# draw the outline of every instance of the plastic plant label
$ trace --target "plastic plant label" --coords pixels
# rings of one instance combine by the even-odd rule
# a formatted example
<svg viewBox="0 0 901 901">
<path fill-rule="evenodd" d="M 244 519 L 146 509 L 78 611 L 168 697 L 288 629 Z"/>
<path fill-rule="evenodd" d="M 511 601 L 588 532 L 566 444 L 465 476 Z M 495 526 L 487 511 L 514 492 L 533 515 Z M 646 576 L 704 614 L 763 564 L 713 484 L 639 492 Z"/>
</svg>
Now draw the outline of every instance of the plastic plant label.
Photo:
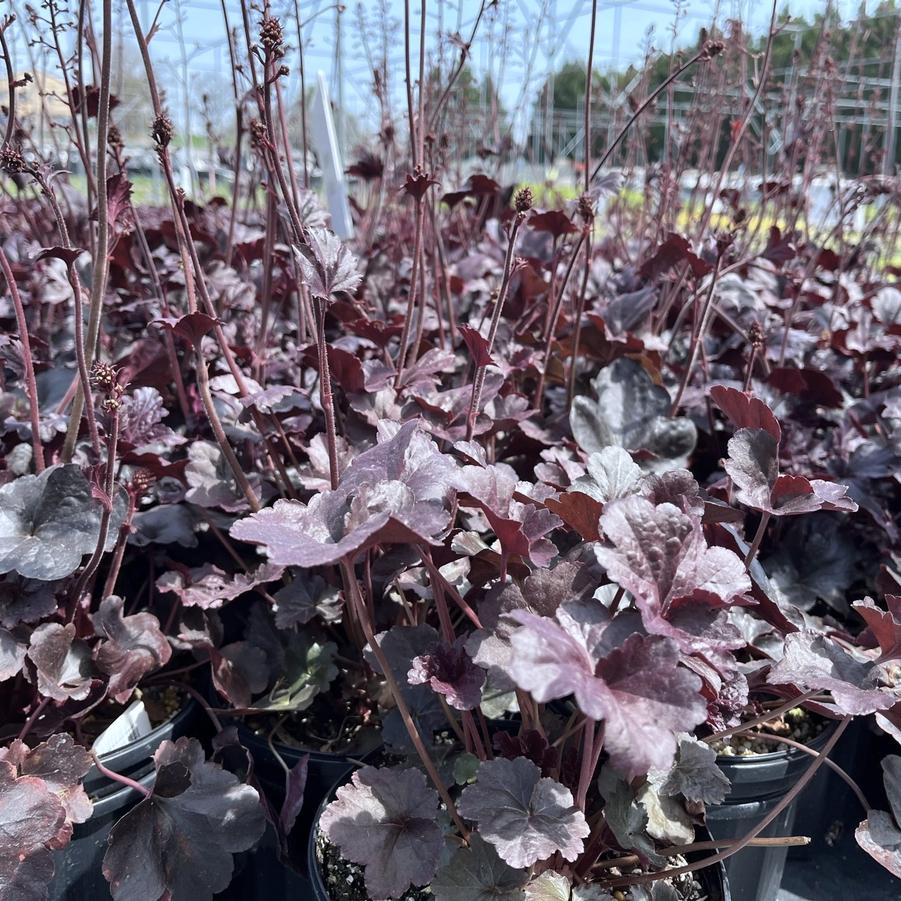
<svg viewBox="0 0 901 901">
<path fill-rule="evenodd" d="M 138 700 L 130 704 L 126 710 L 112 722 L 110 726 L 100 734 L 94 743 L 93 750 L 100 756 L 111 753 L 149 734 L 153 729 L 142 701 Z"/>
</svg>

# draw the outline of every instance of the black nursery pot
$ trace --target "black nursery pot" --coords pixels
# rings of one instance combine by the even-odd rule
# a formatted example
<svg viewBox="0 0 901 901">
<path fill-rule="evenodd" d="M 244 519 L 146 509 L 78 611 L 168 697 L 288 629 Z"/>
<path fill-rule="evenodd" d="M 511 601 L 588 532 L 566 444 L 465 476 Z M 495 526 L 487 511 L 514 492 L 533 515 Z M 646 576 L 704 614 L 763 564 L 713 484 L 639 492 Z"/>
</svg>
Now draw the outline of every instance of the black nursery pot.
<svg viewBox="0 0 901 901">
<path fill-rule="evenodd" d="M 309 751 L 276 743 L 277 751 L 291 770 L 305 753 L 309 755 L 303 805 L 287 841 L 289 855 L 294 869 L 279 862 L 276 838 L 270 825 L 262 841 L 248 857 L 229 890 L 228 898 L 265 901 L 276 898 L 308 898 L 307 847 L 309 835 L 318 817 L 318 810 L 335 785 L 343 782 L 356 764 L 344 754 Z M 266 740 L 242 724 L 239 728 L 239 739 L 253 756 L 256 775 L 277 815 L 285 798 L 285 771 L 272 753 Z"/>
<path fill-rule="evenodd" d="M 54 877 L 49 886 L 49 901 L 94 901 L 111 897 L 108 884 L 102 873 L 102 861 L 107 848 L 109 834 L 116 821 L 141 799 L 137 791 L 106 778 L 95 768 L 91 768 L 84 781 L 84 788 L 94 803 L 93 815 L 84 823 L 75 825 L 71 841 L 62 849 L 54 853 Z M 154 778 L 153 755 L 164 740 L 174 740 L 188 733 L 197 718 L 199 707 L 193 699 L 188 699 L 180 711 L 142 738 L 101 757 L 102 762 L 108 769 L 128 776 L 146 787 L 152 785 Z"/>
<path fill-rule="evenodd" d="M 794 748 L 785 747 L 771 753 L 733 757 L 719 754 L 716 762 L 733 786 L 724 803 L 707 809 L 707 827 L 715 840 L 740 839 L 774 809 L 810 766 L 813 757 Z M 728 858 L 725 863 L 734 901 L 775 901 L 781 882 L 788 851 L 787 847 L 749 847 Z M 829 783 L 826 779 L 815 779 L 800 795 L 790 803 L 760 835 L 765 836 L 791 835 L 800 805 L 824 809 L 816 798 L 825 792 Z M 813 750 L 819 750 L 827 742 L 835 727 L 830 725 L 808 745 Z"/>
<path fill-rule="evenodd" d="M 319 820 L 327 804 L 334 799 L 337 790 L 346 780 L 346 776 L 336 782 L 321 800 L 316 811 L 312 827 L 309 831 L 307 842 L 307 866 L 309 873 L 309 894 L 305 896 L 312 901 L 333 901 L 324 883 L 316 852 L 316 841 Z M 722 862 L 695 872 L 696 876 L 701 885 L 706 901 L 734 901 L 730 891 L 729 877 Z M 688 859 L 693 862 L 708 856 L 712 852 L 696 852 L 688 855 Z M 709 837 L 706 833 L 698 834 L 698 839 L 702 840 Z"/>
</svg>

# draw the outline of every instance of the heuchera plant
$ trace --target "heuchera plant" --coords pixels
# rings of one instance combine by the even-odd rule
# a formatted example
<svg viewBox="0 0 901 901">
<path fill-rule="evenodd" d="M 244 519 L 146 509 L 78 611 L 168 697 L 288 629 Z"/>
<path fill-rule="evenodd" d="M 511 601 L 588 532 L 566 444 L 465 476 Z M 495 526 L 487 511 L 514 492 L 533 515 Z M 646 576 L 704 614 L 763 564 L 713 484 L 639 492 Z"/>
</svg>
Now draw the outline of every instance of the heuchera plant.
<svg viewBox="0 0 901 901">
<path fill-rule="evenodd" d="M 576 202 L 498 182 L 505 146 L 479 148 L 487 171 L 461 173 L 453 163 L 451 111 L 472 38 L 446 91 L 408 81 L 409 148 L 392 120 L 384 72 L 376 77 L 381 136 L 348 170 L 363 186 L 353 207 L 355 238 L 341 241 L 311 190 L 307 147 L 295 159 L 285 111 L 287 37 L 269 9 L 234 54 L 237 122 L 230 200 L 189 201 L 177 183 L 170 153 L 173 136 L 138 15 L 126 1 L 154 107 L 149 129 L 168 196 L 165 208 L 136 204 L 114 112 L 109 46 L 93 46 L 99 84 L 66 86 L 73 141 L 86 169 L 86 197 L 79 196 L 16 117 L 12 77 L 0 169 L 23 188 L 1 217 L 0 640 L 0 901 L 42 901 L 58 855 L 93 811 L 86 784 L 112 779 L 131 799 L 110 834 L 101 870 L 116 901 L 202 901 L 229 885 L 236 855 L 253 847 L 270 824 L 282 859 L 295 864 L 287 838 L 303 817 L 309 756 L 284 770 L 284 796 L 266 799 L 249 746 L 275 753 L 286 736 L 309 752 L 380 748 L 339 787 L 319 818 L 316 841 L 362 870 L 368 895 L 381 901 L 427 886 L 437 901 L 598 901 L 629 885 L 634 899 L 666 897 L 673 880 L 741 851 L 769 822 L 725 846 L 694 840 L 707 812 L 730 792 L 712 744 L 801 705 L 830 723 L 803 776 L 768 816 L 775 819 L 821 767 L 853 717 L 868 717 L 901 742 L 901 551 L 898 532 L 901 407 L 898 270 L 872 249 L 890 241 L 900 189 L 893 179 L 863 179 L 839 199 L 842 218 L 875 197 L 884 201 L 863 236 L 811 230 L 789 161 L 769 185 L 723 186 L 756 104 L 721 132 L 731 136 L 723 169 L 696 183 L 686 234 L 675 231 L 688 155 L 648 174 L 639 210 L 610 167 L 661 87 L 645 98 L 601 159 L 591 160 L 591 77 L 587 78 L 584 183 Z M 160 695 L 214 727 L 208 746 L 188 735 L 159 743 L 143 779 L 113 772 L 91 748 L 98 733 L 133 701 Z M 887 809 L 867 807 L 856 835 L 861 847 L 901 878 L 901 756 L 884 760 Z M 721 70 L 723 41 L 710 38 L 671 77 Z M 71 26 L 53 1 L 29 23 L 58 36 Z M 68 72 L 67 40 L 41 43 Z M 817 135 L 823 130 L 792 119 L 784 133 Z M 83 17 L 72 16 L 76 47 L 86 42 Z"/>
</svg>

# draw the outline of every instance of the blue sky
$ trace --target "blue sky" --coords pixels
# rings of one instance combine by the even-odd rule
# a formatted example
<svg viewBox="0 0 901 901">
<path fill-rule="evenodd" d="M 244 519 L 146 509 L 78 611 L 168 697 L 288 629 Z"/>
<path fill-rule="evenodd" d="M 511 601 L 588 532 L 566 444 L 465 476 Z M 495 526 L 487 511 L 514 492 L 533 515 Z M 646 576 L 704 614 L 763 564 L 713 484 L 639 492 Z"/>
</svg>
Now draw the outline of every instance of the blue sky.
<svg viewBox="0 0 901 901">
<path fill-rule="evenodd" d="M 505 107 L 513 109 L 523 93 L 532 97 L 550 68 L 568 60 L 585 60 L 589 43 L 590 0 L 501 0 L 498 10 L 487 17 L 473 49 L 472 64 L 476 70 L 502 72 L 501 91 Z M 648 43 L 658 49 L 693 43 L 700 26 L 710 23 L 717 9 L 719 21 L 739 15 L 756 33 L 764 32 L 769 18 L 770 4 L 756 0 L 682 0 L 678 21 L 674 0 L 600 0 L 594 56 L 600 68 L 641 60 Z M 227 88 L 228 60 L 222 17 L 216 0 L 170 0 L 159 17 L 164 29 L 151 45 L 156 59 L 177 81 L 180 54 L 175 23 L 179 9 L 182 15 L 182 29 L 191 71 L 205 81 L 221 78 Z M 403 55 L 403 0 L 369 0 L 363 5 L 346 0 L 346 10 L 341 17 L 345 101 L 349 110 L 360 117 L 371 111 L 369 68 L 360 38 L 360 9 L 369 27 L 377 27 L 382 6 L 387 8 L 391 43 L 389 58 L 396 74 L 395 89 L 402 89 Z M 305 29 L 307 71 L 323 70 L 331 83 L 333 100 L 337 92 L 335 11 L 328 0 L 303 0 L 300 7 L 305 18 L 313 17 Z M 430 0 L 427 5 L 428 47 L 435 53 L 437 29 L 454 32 L 459 21 L 468 36 L 479 0 Z M 809 17 L 826 7 L 816 0 L 779 0 L 779 8 Z M 836 5 L 843 16 L 850 16 L 857 7 L 856 0 L 838 0 Z M 411 0 L 414 19 L 413 53 L 417 53 L 419 2 Z M 229 0 L 233 24 L 240 21 L 235 3 Z M 293 9 L 293 4 L 275 1 L 272 9 Z M 143 9 L 152 16 L 153 2 L 142 0 Z M 289 26 L 289 35 L 295 44 L 293 25 Z M 506 54 L 502 35 L 507 35 Z"/>
<path fill-rule="evenodd" d="M 478 74 L 493 72 L 506 110 L 529 109 L 548 71 L 569 60 L 585 61 L 589 43 L 590 0 L 501 0 L 496 10 L 486 15 L 472 50 L 471 65 Z M 756 34 L 765 32 L 771 5 L 762 0 L 599 0 L 595 58 L 598 69 L 641 61 L 648 46 L 661 50 L 693 44 L 702 25 L 740 16 Z M 168 94 L 170 110 L 181 128 L 185 77 L 195 110 L 202 92 L 214 94 L 224 111 L 232 104 L 226 32 L 219 0 L 167 0 L 159 13 L 160 29 L 150 44 L 159 79 Z M 361 40 L 362 27 L 378 33 L 382 22 L 387 22 L 389 67 L 393 74 L 392 96 L 399 106 L 403 104 L 403 0 L 343 0 L 347 8 L 340 17 L 345 108 L 366 126 L 375 124 L 370 70 L 365 43 L 372 51 L 374 42 Z M 334 0 L 298 0 L 307 25 L 304 30 L 307 70 L 312 82 L 318 69 L 324 71 L 335 101 L 338 94 L 336 47 L 336 13 Z M 468 37 L 480 0 L 427 0 L 427 46 L 432 60 L 439 51 L 438 33 L 460 31 Z M 779 9 L 808 17 L 826 8 L 822 0 L 778 0 Z M 274 13 L 283 15 L 290 44 L 297 46 L 293 18 L 294 0 L 269 0 Z M 115 3 L 115 33 L 127 40 L 131 28 L 123 2 Z M 135 0 L 146 27 L 152 19 L 160 0 Z M 413 16 L 413 55 L 418 54 L 419 0 L 410 0 Z M 833 0 L 843 17 L 854 14 L 858 0 Z M 232 26 L 241 22 L 237 0 L 225 0 Z M 289 96 L 298 84 L 295 52 L 286 61 L 292 69 Z M 258 11 L 251 16 L 256 27 Z"/>
</svg>

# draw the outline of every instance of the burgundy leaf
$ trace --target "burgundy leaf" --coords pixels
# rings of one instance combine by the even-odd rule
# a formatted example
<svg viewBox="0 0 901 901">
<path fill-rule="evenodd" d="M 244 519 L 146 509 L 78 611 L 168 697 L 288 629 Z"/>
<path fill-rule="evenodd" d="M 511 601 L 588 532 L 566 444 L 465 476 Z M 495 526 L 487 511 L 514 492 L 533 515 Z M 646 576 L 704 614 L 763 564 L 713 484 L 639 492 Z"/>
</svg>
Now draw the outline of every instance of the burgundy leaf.
<svg viewBox="0 0 901 901">
<path fill-rule="evenodd" d="M 609 577 L 632 594 L 647 629 L 660 634 L 674 635 L 670 620 L 679 606 L 692 599 L 714 608 L 737 602 L 750 590 L 751 584 L 742 561 L 735 553 L 720 547 L 708 547 L 699 518 L 683 512 L 669 502 L 655 505 L 644 497 L 630 497 L 609 505 L 600 519 L 601 529 L 612 545 L 599 547 L 596 552 L 598 560 L 606 569 Z"/>
<path fill-rule="evenodd" d="M 97 613 L 91 616 L 97 635 L 103 639 L 94 652 L 94 658 L 99 669 L 110 676 L 108 692 L 119 703 L 126 703 L 134 688 L 145 675 L 165 665 L 171 657 L 171 648 L 155 616 L 147 611 L 127 616 L 123 614 L 124 600 L 116 596 L 108 596 L 101 602 Z"/>
<path fill-rule="evenodd" d="M 523 901 L 523 887 L 528 878 L 527 871 L 512 867 L 502 860 L 493 846 L 485 841 L 478 833 L 472 833 L 468 846 L 460 847 L 449 861 L 437 873 L 429 886 L 437 901 Z"/>
<path fill-rule="evenodd" d="M 758 428 L 742 428 L 735 433 L 728 443 L 729 456 L 724 463 L 724 467 L 738 489 L 737 496 L 742 503 L 775 516 L 795 515 L 814 512 L 821 509 L 853 512 L 858 509 L 857 504 L 847 496 L 847 486 L 815 479 L 811 480 L 799 475 L 780 474 L 778 457 L 779 443 L 770 433 Z"/>
<path fill-rule="evenodd" d="M 538 767 L 522 756 L 513 760 L 498 759 L 481 762 L 476 783 L 464 789 L 459 802 L 460 814 L 478 824 L 480 835 L 496 849 L 500 858 L 512 867 L 525 868 L 558 852 L 567 860 L 574 861 L 583 849 L 583 840 L 589 835 L 590 829 L 582 811 L 575 806 L 571 792 L 556 780 L 542 777 Z"/>
<path fill-rule="evenodd" d="M 168 894 L 174 899 L 184 898 L 207 901 L 229 885 L 233 869 L 232 854 L 251 848 L 264 832 L 265 821 L 257 792 L 217 765 L 205 761 L 202 747 L 196 739 L 182 738 L 176 742 L 164 741 L 155 754 L 156 778 L 152 793 L 129 811 L 113 826 L 102 865 L 114 901 L 146 901 Z"/>
<path fill-rule="evenodd" d="M 90 649 L 86 642 L 76 636 L 75 624 L 44 623 L 32 633 L 28 656 L 37 668 L 38 690 L 42 696 L 58 701 L 79 700 L 87 697 L 91 683 L 91 658 Z"/>
<path fill-rule="evenodd" d="M 438 795 L 428 784 L 424 774 L 416 769 L 380 768 L 366 766 L 353 773 L 351 783 L 338 787 L 335 799 L 325 809 L 320 819 L 320 827 L 328 839 L 339 847 L 345 858 L 364 867 L 366 887 L 370 898 L 397 898 L 411 886 L 427 884 L 436 872 L 443 844 L 441 828 L 438 823 Z"/>
<path fill-rule="evenodd" d="M 302 754 L 286 776 L 286 788 L 285 797 L 279 815 L 279 823 L 284 835 L 290 834 L 303 805 L 308 773 L 309 754 Z"/>
<path fill-rule="evenodd" d="M 628 358 L 620 358 L 599 371 L 592 383 L 598 401 L 585 397 L 574 398 L 570 414 L 572 432 L 581 449 L 587 453 L 599 452 L 611 445 L 630 451 L 648 451 L 656 461 L 670 461 L 689 455 L 696 444 L 696 428 L 690 418 L 670 416 L 671 399 L 665 388 L 656 384 L 642 365 Z"/>
<path fill-rule="evenodd" d="M 789 634 L 785 639 L 784 656 L 771 670 L 767 680 L 772 684 L 794 685 L 803 691 L 831 691 L 836 707 L 842 714 L 856 716 L 888 709 L 901 701 L 901 688 L 891 688 L 892 682 L 884 667 L 844 649 L 832 639 L 814 632 L 805 631 Z"/>
<path fill-rule="evenodd" d="M 527 221 L 530 227 L 535 230 L 548 233 L 557 238 L 567 234 L 575 233 L 578 229 L 569 217 L 561 210 L 551 210 L 540 212 L 534 210 Z"/>
<path fill-rule="evenodd" d="M 13 678 L 20 672 L 24 663 L 27 649 L 24 642 L 19 640 L 12 632 L 0 627 L 0 682 Z"/>
<path fill-rule="evenodd" d="M 450 516 L 448 508 L 455 465 L 452 458 L 439 452 L 429 437 L 419 429 L 416 422 L 407 422 L 391 438 L 356 457 L 344 473 L 338 488 L 315 495 L 307 505 L 294 501 L 279 500 L 274 505 L 236 523 L 231 530 L 232 537 L 264 546 L 271 562 L 277 565 L 318 566 L 333 563 L 345 557 L 351 558 L 374 543 L 432 543 L 449 526 Z"/>
<path fill-rule="evenodd" d="M 481 699 L 481 692 L 485 682 L 485 671 L 473 663 L 463 646 L 464 638 L 458 638 L 453 645 L 439 644 L 427 653 L 414 658 L 407 679 L 411 685 L 427 684 L 436 692 L 444 696 L 450 706 L 459 710 L 472 710 L 479 706 Z"/>
<path fill-rule="evenodd" d="M 120 172 L 107 178 L 106 182 L 107 192 L 107 217 L 108 227 L 113 237 L 131 232 L 134 226 L 133 214 L 131 204 L 131 195 L 133 187 L 124 173 Z M 91 218 L 97 220 L 97 210 L 93 209 Z"/>
<path fill-rule="evenodd" d="M 16 760 L 20 776 L 31 776 L 41 779 L 49 790 L 54 793 L 63 805 L 68 820 L 74 823 L 83 823 L 89 819 L 93 811 L 93 806 L 81 782 L 93 765 L 91 754 L 72 739 L 68 734 L 58 733 L 31 750 L 21 742 L 14 742 L 10 749 L 9 761 Z"/>
<path fill-rule="evenodd" d="M 197 606 L 207 609 L 217 608 L 257 587 L 279 579 L 284 569 L 265 563 L 252 572 L 230 575 L 217 567 L 209 564 L 186 571 L 176 570 L 165 573 L 157 579 L 156 586 L 160 592 L 172 592 L 187 606 Z"/>
<path fill-rule="evenodd" d="M 504 463 L 488 466 L 465 466 L 460 471 L 457 481 L 458 490 L 466 494 L 459 499 L 462 506 L 478 506 L 484 513 L 501 544 L 504 567 L 509 558 L 517 556 L 537 566 L 545 566 L 556 554 L 556 548 L 545 536 L 562 522 L 558 517 L 543 507 L 519 500 L 528 496 L 529 485 L 518 480 L 515 471 Z"/>
<path fill-rule="evenodd" d="M 66 812 L 59 798 L 54 794 L 43 780 L 35 776 L 17 776 L 15 767 L 7 761 L 0 761 L 0 835 L 4 836 L 0 844 L 0 901 L 45 901 L 54 871 L 52 849 L 63 847 L 68 841 L 71 834 L 71 826 L 66 819 Z"/>
<path fill-rule="evenodd" d="M 40 475 L 26 475 L 6 483 L 0 489 L 0 572 L 14 571 L 27 578 L 48 581 L 59 580 L 75 571 L 85 555 L 94 552 L 98 543 L 102 510 L 92 490 L 92 485 L 76 464 L 48 466 Z M 117 491 L 113 505 L 113 514 L 107 530 L 106 550 L 112 550 L 125 510 L 124 492 Z"/>
<path fill-rule="evenodd" d="M 781 426 L 772 411 L 765 403 L 748 392 L 741 391 L 727 386 L 717 385 L 709 389 L 709 396 L 723 412 L 734 426 L 739 429 L 747 428 L 764 430 L 778 443 L 781 439 Z"/>
<path fill-rule="evenodd" d="M 354 293 L 361 280 L 356 259 L 341 240 L 329 229 L 322 227 L 308 228 L 305 234 L 307 243 L 303 245 L 294 245 L 295 256 L 305 282 L 313 296 L 330 302 L 337 293 Z"/>
<path fill-rule="evenodd" d="M 69 270 L 73 266 L 75 261 L 86 250 L 78 248 L 69 248 L 58 246 L 45 248 L 37 255 L 36 260 L 51 259 L 61 259 Z"/>
<path fill-rule="evenodd" d="M 495 365 L 495 361 L 490 354 L 488 340 L 481 335 L 477 330 L 467 325 L 459 325 L 458 329 L 469 351 L 473 364 L 477 367 Z"/>
<path fill-rule="evenodd" d="M 215 327 L 217 320 L 203 312 L 196 311 L 180 317 L 167 316 L 158 318 L 151 321 L 150 325 L 158 325 L 172 332 L 192 346 L 196 345 L 203 337 Z"/>
<path fill-rule="evenodd" d="M 687 239 L 675 233 L 670 233 L 665 241 L 657 247 L 653 254 L 641 264 L 638 271 L 640 276 L 646 280 L 652 280 L 665 273 L 680 262 L 687 262 L 694 278 L 699 278 L 709 273 L 713 267 L 694 253 Z"/>
<path fill-rule="evenodd" d="M 620 627 L 596 601 L 593 606 L 575 603 L 558 608 L 555 620 L 519 610 L 510 615 L 522 626 L 511 635 L 513 651 L 510 673 L 516 683 L 541 703 L 573 694 L 578 705 L 587 716 L 606 722 L 605 745 L 614 767 L 629 778 L 651 770 L 669 768 L 676 751 L 676 733 L 689 730 L 706 719 L 706 706 L 700 694 L 701 683 L 697 676 L 679 666 L 680 656 L 677 646 L 666 638 L 630 634 L 623 640 Z"/>
<path fill-rule="evenodd" d="M 858 844 L 879 863 L 896 876 L 901 878 L 901 799 L 901 756 L 889 755 L 882 759 L 883 779 L 891 813 L 879 810 L 868 810 L 866 819 L 858 827 L 855 834 Z"/>
<path fill-rule="evenodd" d="M 901 659 L 901 597 L 887 594 L 885 600 L 888 611 L 880 609 L 871 598 L 867 597 L 863 601 L 855 602 L 851 605 L 866 622 L 878 644 L 881 652 L 878 662 L 884 662 L 890 660 Z"/>
</svg>

